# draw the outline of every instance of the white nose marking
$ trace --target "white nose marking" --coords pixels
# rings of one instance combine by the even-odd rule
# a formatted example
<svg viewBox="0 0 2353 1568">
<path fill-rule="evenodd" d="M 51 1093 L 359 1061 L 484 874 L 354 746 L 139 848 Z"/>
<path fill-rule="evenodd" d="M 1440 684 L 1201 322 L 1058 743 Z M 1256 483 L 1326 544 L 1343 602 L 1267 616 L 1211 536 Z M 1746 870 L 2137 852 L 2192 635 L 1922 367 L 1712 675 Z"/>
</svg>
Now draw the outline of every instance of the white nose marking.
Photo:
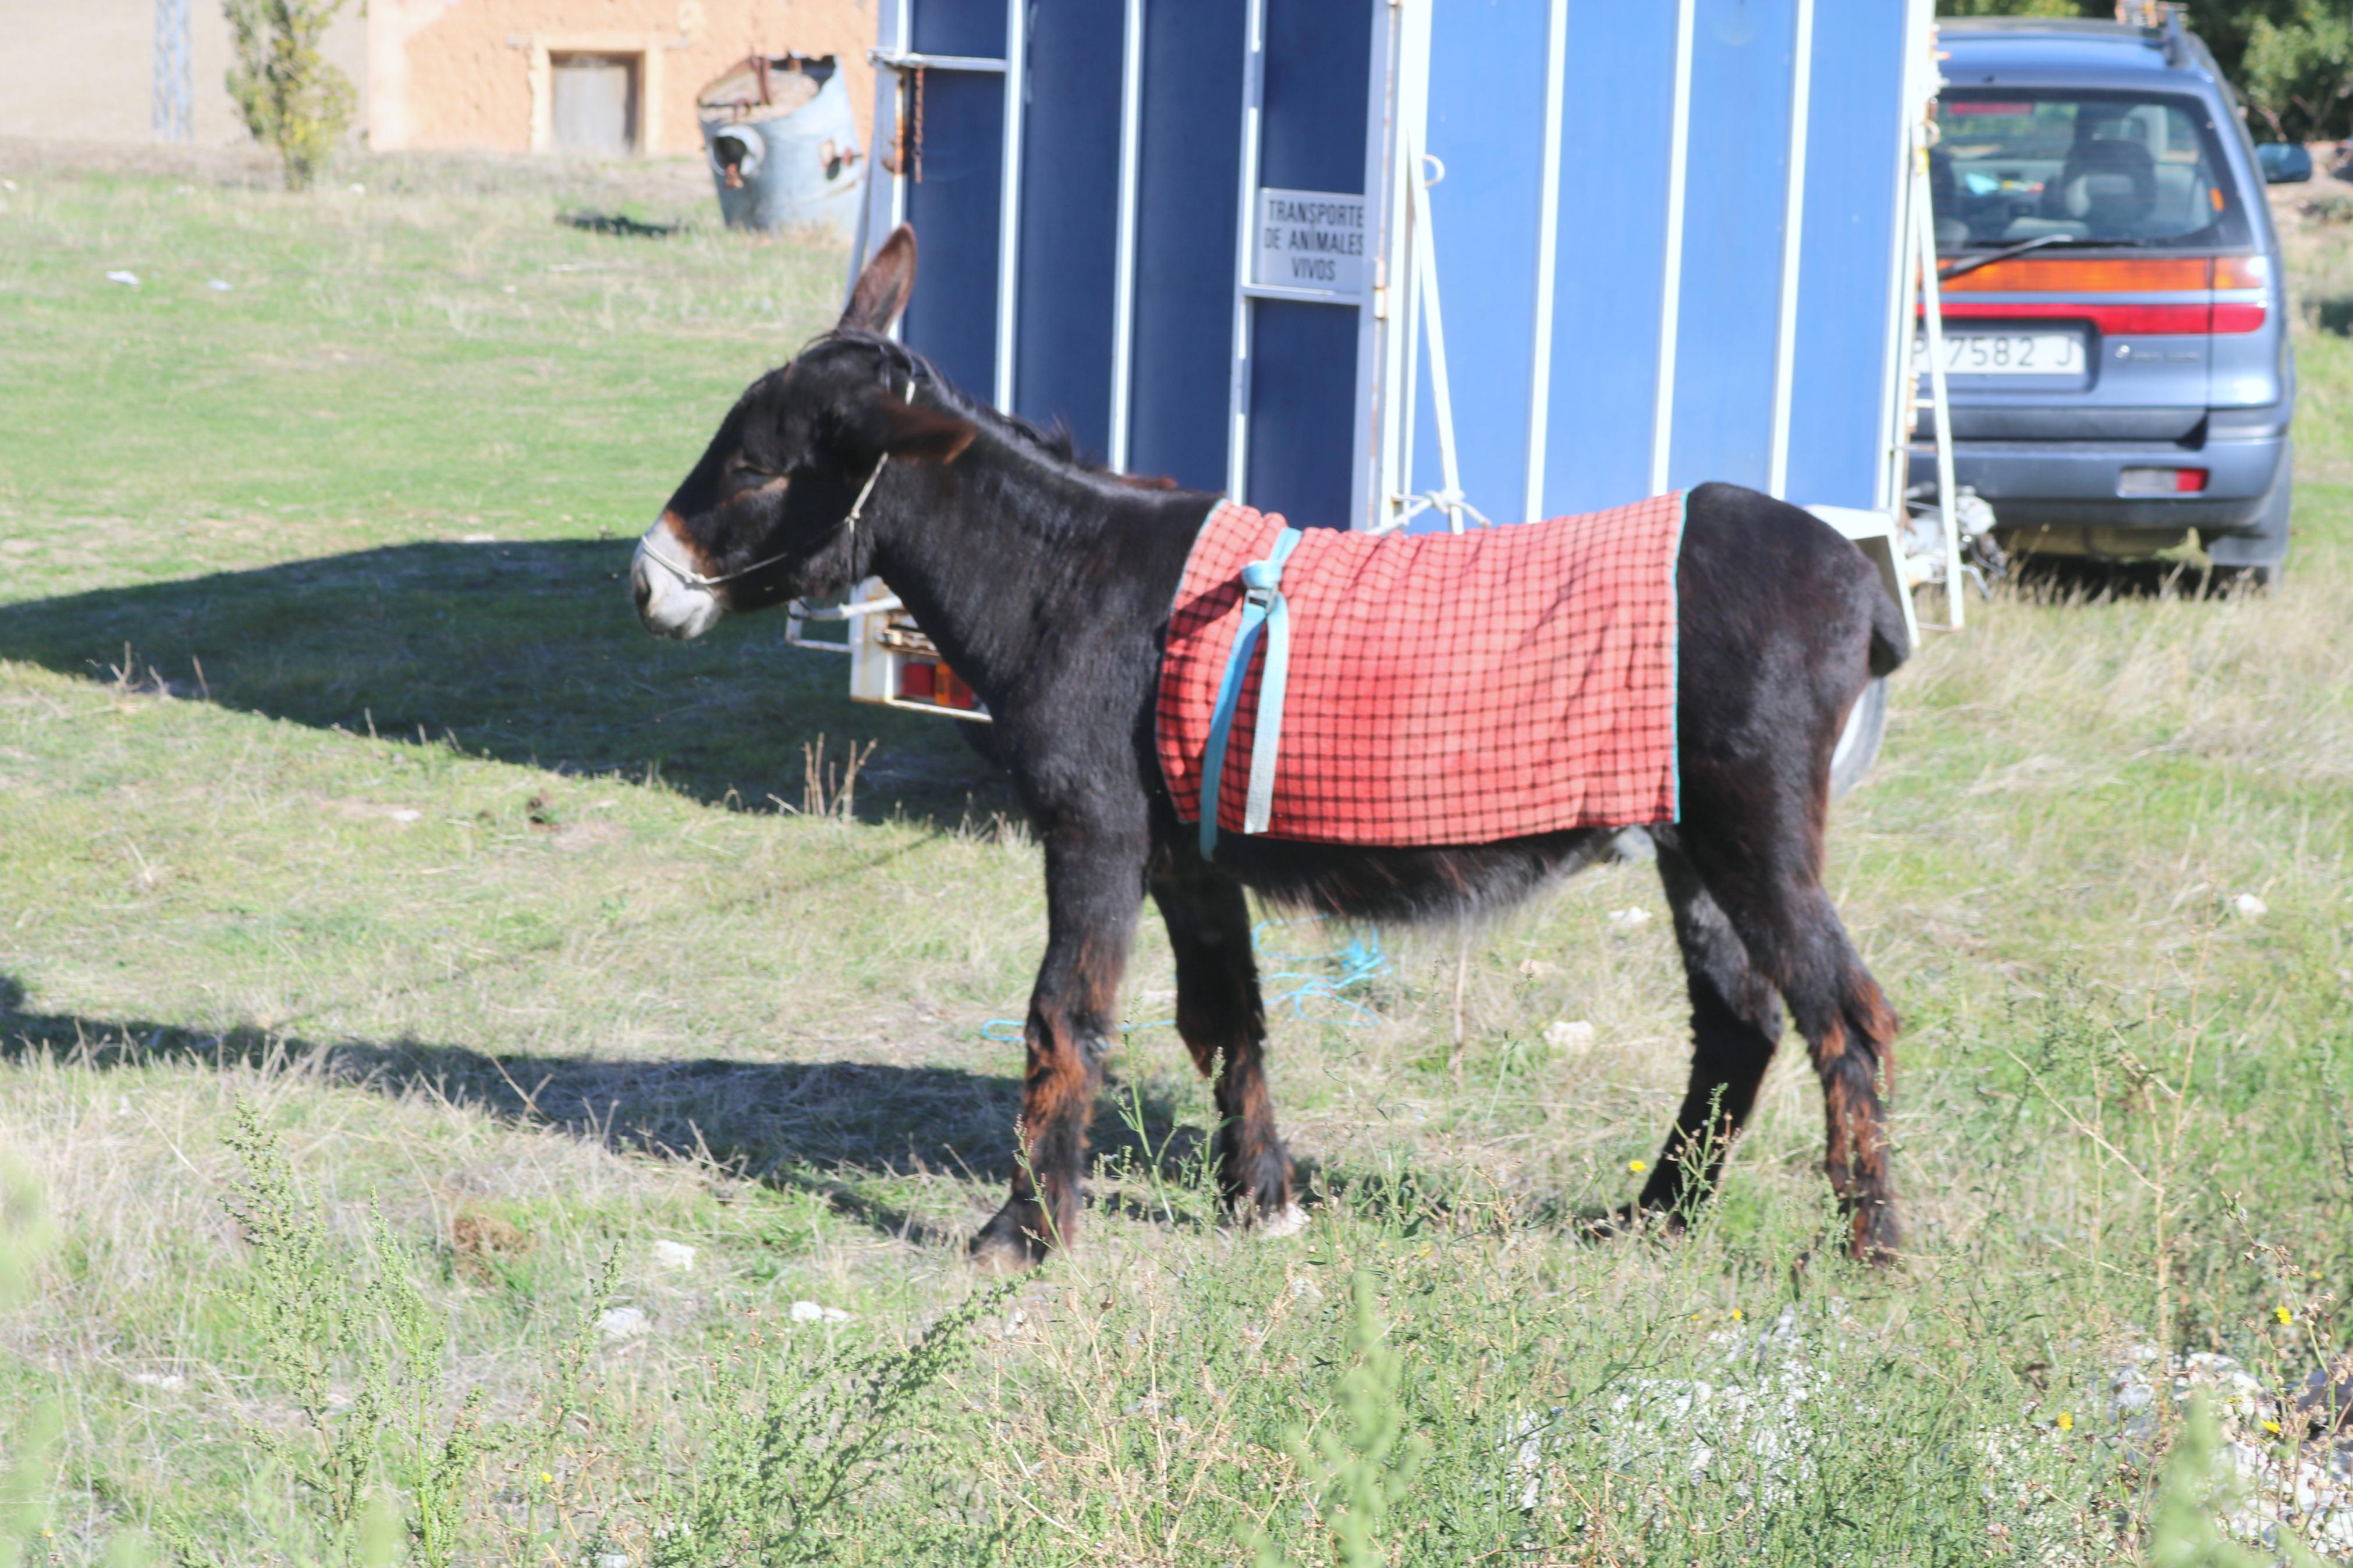
<svg viewBox="0 0 2353 1568">
<path fill-rule="evenodd" d="M 716 596 L 710 589 L 686 582 L 670 563 L 675 560 L 676 540 L 662 520 L 656 521 L 640 540 L 632 566 L 631 578 L 643 624 L 656 634 L 681 639 L 692 638 L 709 630 L 726 613 Z"/>
</svg>

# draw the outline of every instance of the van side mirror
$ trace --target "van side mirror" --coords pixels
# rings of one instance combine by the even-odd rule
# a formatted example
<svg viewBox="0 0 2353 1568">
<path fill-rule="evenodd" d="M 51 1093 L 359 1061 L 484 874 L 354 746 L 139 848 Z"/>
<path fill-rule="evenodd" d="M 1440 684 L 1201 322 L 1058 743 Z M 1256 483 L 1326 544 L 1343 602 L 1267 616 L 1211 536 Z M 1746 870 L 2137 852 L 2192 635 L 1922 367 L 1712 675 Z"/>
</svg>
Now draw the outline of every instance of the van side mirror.
<svg viewBox="0 0 2353 1568">
<path fill-rule="evenodd" d="M 2299 142 L 2263 142 L 2256 145 L 2257 159 L 2266 184 L 2298 183 L 2311 180 L 2315 172 L 2309 150 Z"/>
</svg>

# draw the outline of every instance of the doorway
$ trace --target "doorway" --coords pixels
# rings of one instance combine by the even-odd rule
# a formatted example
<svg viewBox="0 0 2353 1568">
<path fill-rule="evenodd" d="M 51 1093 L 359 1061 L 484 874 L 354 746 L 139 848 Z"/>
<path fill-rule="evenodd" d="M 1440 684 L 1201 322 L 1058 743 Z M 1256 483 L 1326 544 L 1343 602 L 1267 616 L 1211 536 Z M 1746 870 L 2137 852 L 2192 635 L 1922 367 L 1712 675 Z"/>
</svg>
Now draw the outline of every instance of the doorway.
<svg viewBox="0 0 2353 1568">
<path fill-rule="evenodd" d="M 631 54 L 554 53 L 549 56 L 551 80 L 551 140 L 558 150 L 605 157 L 630 157 L 639 150 L 641 57 Z"/>
</svg>

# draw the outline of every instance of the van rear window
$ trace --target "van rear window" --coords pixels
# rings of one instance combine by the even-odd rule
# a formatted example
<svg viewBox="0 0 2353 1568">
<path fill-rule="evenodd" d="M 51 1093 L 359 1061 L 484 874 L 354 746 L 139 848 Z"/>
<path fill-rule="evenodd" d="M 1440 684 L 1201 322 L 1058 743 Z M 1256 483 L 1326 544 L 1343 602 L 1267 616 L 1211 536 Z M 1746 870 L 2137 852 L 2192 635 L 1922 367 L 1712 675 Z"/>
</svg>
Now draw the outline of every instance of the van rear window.
<svg viewBox="0 0 2353 1568">
<path fill-rule="evenodd" d="M 2249 244 L 2247 223 L 2205 106 L 2194 99 L 2080 91 L 2003 89 L 1993 95 L 1947 90 L 1937 105 L 1940 141 L 1930 154 L 1932 195 L 1940 254 L 2011 244 L 2047 234 L 2094 245 L 2104 240 L 2168 248 L 2219 248 Z"/>
</svg>

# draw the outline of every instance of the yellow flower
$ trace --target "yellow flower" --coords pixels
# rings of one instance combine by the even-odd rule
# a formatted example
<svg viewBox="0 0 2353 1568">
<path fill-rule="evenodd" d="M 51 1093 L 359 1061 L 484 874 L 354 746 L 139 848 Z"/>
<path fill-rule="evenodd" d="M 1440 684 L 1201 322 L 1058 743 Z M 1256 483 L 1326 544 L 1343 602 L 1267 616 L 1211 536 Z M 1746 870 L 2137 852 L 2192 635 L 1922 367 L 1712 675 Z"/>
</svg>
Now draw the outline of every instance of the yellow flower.
<svg viewBox="0 0 2353 1568">
<path fill-rule="evenodd" d="M 2266 1419 L 2261 1424 L 2266 1431 L 2274 1435 L 2278 1435 L 2282 1429 L 2278 1421 Z"/>
<path fill-rule="evenodd" d="M 1740 1321 L 1744 1320 L 1744 1314 L 1742 1310 L 1736 1307 L 1731 1310 L 1731 1316 L 1734 1321 Z"/>
<path fill-rule="evenodd" d="M 2280 1305 L 2274 1309 L 2274 1313 L 2278 1322 L 2284 1325 L 2291 1323 L 2294 1319 L 2294 1314 L 2290 1308 L 2284 1305 Z"/>
<path fill-rule="evenodd" d="M 2058 1429 L 2063 1433 L 2072 1431 L 2073 1421 L 2071 1412 L 2063 1410 L 2057 1415 L 2056 1423 Z"/>
<path fill-rule="evenodd" d="M 1648 1170 L 1647 1162 L 1640 1159 L 1634 1159 L 1628 1162 L 1628 1168 L 1630 1173 L 1639 1174 Z"/>
<path fill-rule="evenodd" d="M 552 1484 L 554 1479 L 551 1472 L 543 1471 L 541 1479 L 543 1484 Z"/>
</svg>

